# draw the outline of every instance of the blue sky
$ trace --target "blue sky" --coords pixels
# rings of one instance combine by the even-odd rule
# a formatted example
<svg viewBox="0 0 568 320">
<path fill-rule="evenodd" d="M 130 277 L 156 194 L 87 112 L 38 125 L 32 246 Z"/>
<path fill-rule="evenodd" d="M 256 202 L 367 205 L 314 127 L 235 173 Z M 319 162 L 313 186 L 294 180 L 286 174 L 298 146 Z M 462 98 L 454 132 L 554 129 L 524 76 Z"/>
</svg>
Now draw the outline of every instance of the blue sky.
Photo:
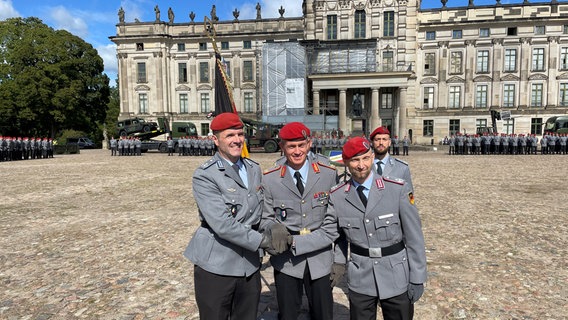
<svg viewBox="0 0 568 320">
<path fill-rule="evenodd" d="M 211 7 L 215 3 L 217 14 L 221 20 L 233 20 L 232 12 L 236 7 L 240 12 L 239 19 L 251 19 L 256 17 L 256 3 L 260 2 L 262 9 L 262 18 L 278 17 L 278 7 L 283 6 L 286 10 L 285 17 L 299 17 L 302 13 L 301 5 L 303 0 L 256 0 L 252 1 L 236 0 L 124 0 L 120 1 L 116 0 L 0 0 L 0 20 L 12 17 L 38 17 L 46 24 L 55 29 L 64 29 L 80 37 L 97 49 L 105 64 L 105 72 L 111 80 L 110 84 L 114 86 L 117 72 L 116 51 L 115 45 L 107 38 L 116 34 L 115 26 L 118 21 L 117 12 L 121 6 L 125 11 L 125 20 L 132 23 L 136 17 L 141 21 L 153 21 L 155 17 L 154 9 L 155 5 L 159 6 L 162 20 L 167 20 L 167 13 L 169 6 L 173 9 L 175 16 L 175 22 L 190 22 L 189 14 L 192 10 L 196 15 L 195 21 L 203 21 L 203 16 L 210 16 Z M 423 8 L 441 7 L 440 0 L 426 0 L 421 2 Z M 449 0 L 447 6 L 451 7 L 467 5 L 468 0 Z M 475 0 L 475 4 L 495 4 L 493 0 Z M 512 0 L 502 0 L 502 3 L 508 3 Z"/>
</svg>

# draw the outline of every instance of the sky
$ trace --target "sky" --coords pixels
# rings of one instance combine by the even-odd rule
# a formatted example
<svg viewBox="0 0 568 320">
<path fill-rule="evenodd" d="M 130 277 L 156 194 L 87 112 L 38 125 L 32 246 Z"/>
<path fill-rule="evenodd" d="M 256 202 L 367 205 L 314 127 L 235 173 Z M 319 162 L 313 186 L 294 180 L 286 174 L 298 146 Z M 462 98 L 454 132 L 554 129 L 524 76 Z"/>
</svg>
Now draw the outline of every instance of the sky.
<svg viewBox="0 0 568 320">
<path fill-rule="evenodd" d="M 117 73 L 116 46 L 109 40 L 109 36 L 116 36 L 117 13 L 120 7 L 125 10 L 125 22 L 134 22 L 134 18 L 143 21 L 155 21 L 154 7 L 158 5 L 161 12 L 161 20 L 167 21 L 167 11 L 170 6 L 175 13 L 175 22 L 190 22 L 189 13 L 193 11 L 196 16 L 194 21 L 203 21 L 203 16 L 209 16 L 213 4 L 216 6 L 216 13 L 220 20 L 233 20 L 232 12 L 237 8 L 240 12 L 239 19 L 256 19 L 256 3 L 259 2 L 262 8 L 261 13 L 263 18 L 270 18 L 279 17 L 278 9 L 282 6 L 286 9 L 284 17 L 298 17 L 302 15 L 301 0 L 256 0 L 252 1 L 240 0 L 172 0 L 168 1 L 160 0 L 0 0 L 0 21 L 12 17 L 36 17 L 40 19 L 47 25 L 57 30 L 64 29 L 90 43 L 104 60 L 105 70 L 111 81 L 110 85 L 114 86 Z M 422 0 L 422 8 L 442 7 L 439 0 Z M 451 7 L 467 5 L 468 0 L 449 0 L 446 6 Z M 494 4 L 495 0 L 475 0 L 475 4 Z M 502 0 L 502 3 L 519 2 L 514 0 Z"/>
</svg>

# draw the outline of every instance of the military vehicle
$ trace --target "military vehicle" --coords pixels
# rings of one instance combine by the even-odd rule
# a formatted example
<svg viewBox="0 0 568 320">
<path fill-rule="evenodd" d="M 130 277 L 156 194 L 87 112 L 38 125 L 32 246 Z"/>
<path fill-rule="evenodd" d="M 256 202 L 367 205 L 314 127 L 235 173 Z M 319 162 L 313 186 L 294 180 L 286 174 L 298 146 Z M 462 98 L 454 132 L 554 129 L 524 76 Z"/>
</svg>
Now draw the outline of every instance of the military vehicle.
<svg viewBox="0 0 568 320">
<path fill-rule="evenodd" d="M 247 146 L 250 151 L 250 148 L 258 148 L 262 147 L 266 153 L 272 153 L 278 151 L 279 147 L 278 140 L 278 135 L 280 128 L 284 125 L 276 125 L 263 122 L 255 120 L 245 118 L 241 118 L 246 127 L 246 131 L 251 133 L 247 138 Z"/>
<path fill-rule="evenodd" d="M 547 133 L 568 133 L 568 116 L 557 116 L 553 117 L 550 117 L 546 122 L 544 128 L 544 132 Z"/>
<path fill-rule="evenodd" d="M 134 118 L 118 121 L 117 126 L 118 131 L 122 137 L 126 138 L 131 137 L 135 137 L 141 139 L 141 151 L 146 152 L 149 150 L 157 150 L 163 153 L 168 151 L 166 136 L 169 135 L 174 142 L 174 147 L 177 153 L 178 151 L 178 139 L 186 136 L 193 137 L 197 137 L 197 130 L 195 124 L 191 122 L 181 122 L 173 121 L 171 127 L 171 131 L 169 122 L 166 118 L 160 117 L 157 124 L 154 122 L 148 122 L 143 119 L 138 118 Z M 123 132 L 130 132 L 125 135 L 123 135 Z M 162 136 L 162 139 L 153 139 Z M 133 124 L 134 119 L 137 123 Z M 149 130 L 145 128 L 151 128 Z"/>
<path fill-rule="evenodd" d="M 130 118 L 118 121 L 117 124 L 117 131 L 121 137 L 125 137 L 132 134 L 141 132 L 148 133 L 153 131 L 158 130 L 158 123 L 154 122 L 148 122 L 144 119 L 135 117 L 137 118 Z"/>
</svg>

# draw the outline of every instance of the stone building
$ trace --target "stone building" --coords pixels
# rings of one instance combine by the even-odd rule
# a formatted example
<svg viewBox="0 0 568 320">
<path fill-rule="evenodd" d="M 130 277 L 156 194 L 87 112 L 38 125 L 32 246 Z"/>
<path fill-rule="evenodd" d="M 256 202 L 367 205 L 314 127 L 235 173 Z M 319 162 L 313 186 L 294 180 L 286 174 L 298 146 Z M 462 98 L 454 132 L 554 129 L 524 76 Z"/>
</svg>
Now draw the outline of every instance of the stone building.
<svg viewBox="0 0 568 320">
<path fill-rule="evenodd" d="M 503 4 L 477 6 L 471 1 L 467 7 L 446 8 L 446 0 L 436 9 L 420 9 L 420 0 L 362 0 L 324 1 L 304 0 L 302 17 L 284 17 L 285 8 L 280 8 L 280 18 L 263 19 L 258 7 L 256 19 L 239 20 L 239 12 L 235 9 L 233 21 L 219 21 L 213 9 L 211 18 L 216 32 L 215 38 L 233 87 L 236 106 L 241 116 L 273 123 L 303 121 L 316 131 L 342 130 L 346 134 L 367 133 L 380 125 L 386 125 L 395 135 L 411 137 L 414 143 L 436 143 L 453 132 L 471 133 L 493 125 L 491 110 L 502 112 L 503 119 L 494 121 L 498 132 L 541 134 L 547 117 L 568 113 L 568 3 L 558 2 Z M 158 9 L 155 22 L 124 22 L 122 18 L 117 25 L 117 34 L 110 39 L 117 44 L 121 103 L 120 117 L 138 116 L 153 119 L 160 116 L 195 122 L 202 136 L 208 133 L 208 114 L 214 110 L 214 50 L 212 41 L 204 32 L 204 23 L 195 21 L 195 15 L 191 12 L 189 22 L 173 22 L 173 12 L 168 22 L 160 21 Z"/>
</svg>

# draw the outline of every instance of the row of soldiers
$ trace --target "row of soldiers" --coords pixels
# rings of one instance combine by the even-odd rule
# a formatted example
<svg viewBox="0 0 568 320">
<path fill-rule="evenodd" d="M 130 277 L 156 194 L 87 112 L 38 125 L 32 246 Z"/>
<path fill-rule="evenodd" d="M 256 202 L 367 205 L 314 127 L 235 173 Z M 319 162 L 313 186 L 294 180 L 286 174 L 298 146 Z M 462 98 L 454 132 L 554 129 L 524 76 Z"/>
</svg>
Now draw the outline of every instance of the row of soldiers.
<svg viewBox="0 0 568 320">
<path fill-rule="evenodd" d="M 46 158 L 53 158 L 53 139 L 49 138 L 39 138 L 18 137 L 0 136 L 0 162 L 22 160 Z"/>
<path fill-rule="evenodd" d="M 121 137 L 118 141 L 112 136 L 109 142 L 111 151 L 111 156 L 141 156 L 141 140 L 137 137 Z"/>
<path fill-rule="evenodd" d="M 178 139 L 177 151 L 179 156 L 212 156 L 216 149 L 215 144 L 211 136 L 205 137 L 192 137 L 186 136 Z M 175 151 L 175 142 L 169 137 L 167 142 L 168 150 L 168 155 L 174 155 Z"/>
<path fill-rule="evenodd" d="M 539 141 L 535 134 L 501 134 L 467 135 L 459 133 L 451 136 L 448 140 L 449 150 L 449 155 L 464 155 L 471 154 L 475 155 L 484 154 L 507 154 L 511 155 L 526 154 L 537 154 Z M 541 154 L 567 154 L 567 147 L 568 135 L 562 134 L 551 133 L 545 135 L 540 140 Z"/>
<path fill-rule="evenodd" d="M 312 139 L 312 145 L 311 149 L 312 153 L 316 153 L 325 154 L 324 150 L 341 150 L 347 141 L 347 139 L 342 135 L 338 137 L 336 136 L 328 136 L 324 137 L 320 135 L 313 135 L 311 141 Z M 408 155 L 408 151 L 411 141 L 406 135 L 402 140 L 397 136 L 391 137 L 391 142 L 390 153 L 394 155 L 400 155 L 400 145 L 404 146 L 403 147 L 403 155 Z"/>
</svg>

